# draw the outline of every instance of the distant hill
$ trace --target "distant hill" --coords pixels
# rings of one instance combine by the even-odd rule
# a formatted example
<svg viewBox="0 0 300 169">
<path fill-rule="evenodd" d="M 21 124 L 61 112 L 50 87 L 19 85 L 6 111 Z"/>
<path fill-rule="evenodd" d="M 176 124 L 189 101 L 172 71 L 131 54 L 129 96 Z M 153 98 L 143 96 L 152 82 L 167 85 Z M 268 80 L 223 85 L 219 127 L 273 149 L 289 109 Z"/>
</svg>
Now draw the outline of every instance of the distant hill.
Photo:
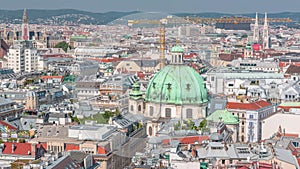
<svg viewBox="0 0 300 169">
<path fill-rule="evenodd" d="M 237 16 L 242 16 L 255 18 L 255 13 L 247 14 L 237 14 L 219 13 L 210 12 L 206 12 L 204 13 L 178 13 L 174 14 L 174 15 L 182 17 L 187 17 L 185 16 L 194 17 L 212 18 L 228 17 Z M 289 18 L 296 22 L 300 22 L 300 12 L 283 12 L 279 13 L 269 13 L 267 14 L 269 18 Z M 259 13 L 259 18 L 264 18 L 264 14 L 263 13 Z"/>
<path fill-rule="evenodd" d="M 27 9 L 29 19 L 29 23 L 34 24 L 44 24 L 67 25 L 89 24 L 98 25 L 104 25 L 110 23 L 115 20 L 123 17 L 129 15 L 134 14 L 138 15 L 140 12 L 142 16 L 142 12 L 135 11 L 129 12 L 118 12 L 112 11 L 114 12 L 97 13 L 78 10 L 70 9 L 47 10 L 37 9 Z M 22 21 L 23 10 L 0 10 L 0 23 L 9 23 L 20 24 Z M 207 12 L 205 13 L 178 13 L 172 14 L 176 16 L 183 17 L 189 16 L 191 17 L 195 16 L 200 17 L 216 18 L 228 16 L 243 16 L 255 18 L 255 13 L 247 14 L 235 14 L 221 13 Z M 300 12 L 283 12 L 281 13 L 272 13 L 268 14 L 268 17 L 273 18 L 291 18 L 293 21 L 300 22 Z M 264 14 L 259 14 L 260 18 L 264 17 Z"/>
<path fill-rule="evenodd" d="M 87 24 L 104 25 L 114 20 L 127 15 L 138 13 L 137 11 L 127 12 L 114 12 L 96 13 L 78 10 L 70 9 L 47 10 L 35 9 L 27 9 L 28 16 L 29 20 L 29 23 L 34 24 L 36 23 L 41 24 L 52 24 L 61 25 L 66 24 L 70 25 L 75 24 Z M 18 24 L 22 22 L 22 20 L 23 10 L 0 10 L 0 23 L 13 23 Z"/>
</svg>

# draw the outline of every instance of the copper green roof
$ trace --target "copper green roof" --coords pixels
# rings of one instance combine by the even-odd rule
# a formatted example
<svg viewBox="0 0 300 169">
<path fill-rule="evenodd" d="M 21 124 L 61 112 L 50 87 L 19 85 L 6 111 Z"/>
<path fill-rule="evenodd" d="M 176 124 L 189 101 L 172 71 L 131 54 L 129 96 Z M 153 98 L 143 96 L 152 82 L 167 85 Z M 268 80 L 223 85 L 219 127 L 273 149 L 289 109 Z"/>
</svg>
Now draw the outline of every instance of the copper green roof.
<svg viewBox="0 0 300 169">
<path fill-rule="evenodd" d="M 220 121 L 220 117 L 224 123 L 224 124 L 231 125 L 235 125 L 239 123 L 238 117 L 233 115 L 229 111 L 225 110 L 217 110 L 214 112 L 206 118 L 208 120 L 206 121 L 211 121 L 216 122 Z"/>
<path fill-rule="evenodd" d="M 183 53 L 184 52 L 182 47 L 181 47 L 177 45 L 173 47 L 172 46 L 171 52 L 174 53 Z"/>
<path fill-rule="evenodd" d="M 88 37 L 83 35 L 79 35 L 77 36 L 71 36 L 71 39 L 86 39 Z"/>
<path fill-rule="evenodd" d="M 247 43 L 245 48 L 248 49 L 252 49 L 252 44 L 253 43 L 249 42 Z"/>
<path fill-rule="evenodd" d="M 142 98 L 143 92 L 140 91 L 140 86 L 138 82 L 134 83 L 132 86 L 132 90 L 129 95 L 131 95 L 129 96 L 133 99 L 138 99 Z"/>
<path fill-rule="evenodd" d="M 181 105 L 182 104 L 200 104 L 208 102 L 207 91 L 204 82 L 201 76 L 192 68 L 188 66 L 184 65 L 168 65 L 158 72 L 150 81 L 147 88 L 146 92 L 146 96 L 145 100 L 148 102 L 160 103 L 177 104 Z"/>
</svg>

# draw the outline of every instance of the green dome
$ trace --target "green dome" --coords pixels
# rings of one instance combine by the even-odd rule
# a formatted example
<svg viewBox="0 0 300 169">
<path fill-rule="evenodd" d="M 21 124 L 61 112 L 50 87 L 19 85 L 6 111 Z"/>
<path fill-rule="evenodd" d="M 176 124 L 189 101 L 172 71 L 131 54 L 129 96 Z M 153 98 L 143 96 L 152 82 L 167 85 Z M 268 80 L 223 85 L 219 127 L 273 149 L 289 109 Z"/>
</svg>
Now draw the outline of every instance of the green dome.
<svg viewBox="0 0 300 169">
<path fill-rule="evenodd" d="M 183 53 L 184 52 L 183 48 L 177 45 L 173 47 L 172 46 L 171 52 L 174 53 Z"/>
<path fill-rule="evenodd" d="M 200 104 L 205 103 L 208 101 L 206 88 L 202 78 L 194 69 L 188 66 L 184 65 L 168 65 L 156 74 L 150 81 L 146 91 L 146 96 L 145 100 L 149 102 L 159 103 L 174 104 L 182 105 L 183 104 Z"/>
</svg>

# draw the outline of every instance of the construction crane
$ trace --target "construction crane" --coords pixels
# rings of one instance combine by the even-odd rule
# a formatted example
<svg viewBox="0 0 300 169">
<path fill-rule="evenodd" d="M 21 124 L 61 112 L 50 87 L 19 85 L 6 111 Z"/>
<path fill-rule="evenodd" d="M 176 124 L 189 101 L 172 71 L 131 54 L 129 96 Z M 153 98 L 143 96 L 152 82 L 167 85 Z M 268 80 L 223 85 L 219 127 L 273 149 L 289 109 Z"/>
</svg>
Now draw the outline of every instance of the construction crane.
<svg viewBox="0 0 300 169">
<path fill-rule="evenodd" d="M 162 69 L 165 65 L 165 52 L 166 46 L 165 35 L 166 31 L 165 28 L 169 21 L 171 17 L 167 17 L 160 20 L 128 20 L 128 26 L 133 26 L 135 24 L 145 24 L 160 25 L 159 32 L 159 42 L 160 60 L 160 69 Z M 174 20 L 173 22 L 170 23 L 174 23 Z"/>
<path fill-rule="evenodd" d="M 253 23 L 255 22 L 255 18 L 239 17 L 231 17 L 213 18 L 208 18 L 192 17 L 188 17 L 187 15 L 186 20 L 186 22 L 191 23 L 198 24 L 200 23 L 204 24 L 221 23 L 232 23 L 236 24 L 241 23 Z M 293 21 L 289 18 L 268 18 L 268 23 L 283 22 L 291 22 Z M 264 22 L 264 18 L 260 18 L 259 21 L 260 23 Z"/>
<path fill-rule="evenodd" d="M 150 20 L 146 19 L 138 20 L 128 20 L 128 26 L 131 27 L 134 25 L 160 25 L 159 34 L 159 41 L 160 47 L 159 45 L 160 57 L 160 68 L 163 68 L 165 65 L 165 58 L 166 40 L 165 35 L 166 33 L 165 28 L 167 24 L 170 25 L 176 25 L 193 24 L 197 24 L 202 23 L 202 24 L 223 23 L 232 23 L 236 24 L 241 23 L 253 23 L 255 22 L 255 18 L 238 17 L 229 17 L 217 18 L 213 18 L 185 17 L 178 17 L 168 16 L 168 17 L 158 20 Z M 270 23 L 275 22 L 292 22 L 292 20 L 288 18 L 268 18 L 268 22 Z M 258 20 L 260 21 L 258 22 L 262 22 L 265 20 L 262 18 Z"/>
</svg>

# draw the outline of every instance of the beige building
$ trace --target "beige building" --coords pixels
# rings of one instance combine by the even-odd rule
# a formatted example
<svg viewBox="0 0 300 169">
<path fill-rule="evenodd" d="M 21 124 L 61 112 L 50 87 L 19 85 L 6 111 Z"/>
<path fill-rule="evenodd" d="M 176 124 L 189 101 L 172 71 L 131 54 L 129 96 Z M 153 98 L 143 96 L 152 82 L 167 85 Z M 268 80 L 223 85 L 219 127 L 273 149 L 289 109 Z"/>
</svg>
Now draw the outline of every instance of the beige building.
<svg viewBox="0 0 300 169">
<path fill-rule="evenodd" d="M 263 140 L 268 139 L 274 135 L 278 130 L 278 129 L 281 125 L 282 130 L 286 133 L 292 134 L 296 134 L 300 135 L 300 129 L 299 127 L 295 127 L 299 124 L 300 118 L 300 114 L 284 113 L 277 113 L 267 118 L 262 121 L 262 138 Z"/>
</svg>

